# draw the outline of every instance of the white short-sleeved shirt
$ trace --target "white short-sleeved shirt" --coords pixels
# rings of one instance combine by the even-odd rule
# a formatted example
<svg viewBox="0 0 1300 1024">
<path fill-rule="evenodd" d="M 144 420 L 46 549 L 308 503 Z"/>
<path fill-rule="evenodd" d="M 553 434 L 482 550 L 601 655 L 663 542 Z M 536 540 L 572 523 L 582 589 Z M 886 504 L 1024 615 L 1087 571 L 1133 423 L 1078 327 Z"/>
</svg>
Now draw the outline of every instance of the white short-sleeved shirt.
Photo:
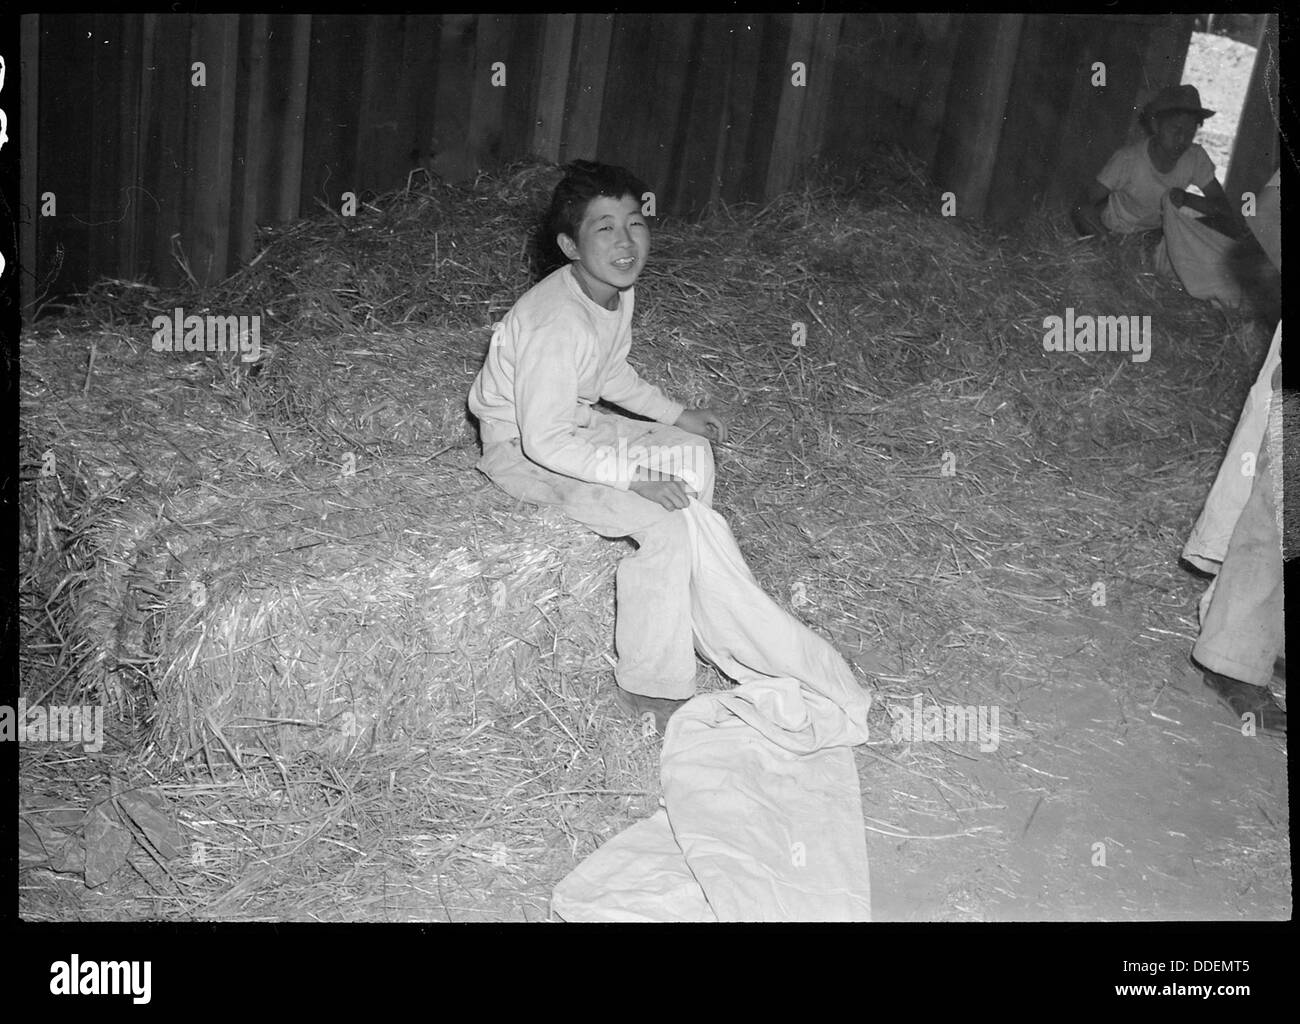
<svg viewBox="0 0 1300 1024">
<path fill-rule="evenodd" d="M 1168 173 L 1158 171 L 1151 161 L 1148 148 L 1149 138 L 1117 150 L 1097 176 L 1097 180 L 1111 192 L 1102 214 L 1102 221 L 1109 230 L 1121 233 L 1132 233 L 1161 227 L 1161 199 L 1172 188 L 1184 189 L 1193 184 L 1203 191 L 1215 177 L 1215 167 L 1207 152 L 1198 144 L 1191 144 Z"/>
</svg>

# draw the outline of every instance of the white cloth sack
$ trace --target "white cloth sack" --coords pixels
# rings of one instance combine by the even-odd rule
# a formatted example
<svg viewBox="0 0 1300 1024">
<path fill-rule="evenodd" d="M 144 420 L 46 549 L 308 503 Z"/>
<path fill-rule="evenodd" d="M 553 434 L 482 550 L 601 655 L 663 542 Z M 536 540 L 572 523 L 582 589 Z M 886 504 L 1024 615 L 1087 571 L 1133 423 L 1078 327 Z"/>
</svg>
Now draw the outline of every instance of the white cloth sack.
<svg viewBox="0 0 1300 1024">
<path fill-rule="evenodd" d="M 567 921 L 751 921 L 870 920 L 870 885 L 858 780 L 850 747 L 866 740 L 870 698 L 832 645 L 784 611 L 757 585 L 723 517 L 694 500 L 684 512 L 689 525 L 693 563 L 691 594 L 695 641 L 699 652 L 740 685 L 729 692 L 698 695 L 673 716 L 666 732 L 661 763 L 665 810 L 627 829 L 581 863 L 553 892 L 552 909 Z"/>
<path fill-rule="evenodd" d="M 1231 253 L 1238 243 L 1205 224 L 1197 213 L 1188 206 L 1176 207 L 1167 194 L 1162 199 L 1162 225 L 1163 235 L 1154 255 L 1156 267 L 1166 276 L 1173 276 L 1192 298 L 1216 301 L 1229 308 L 1237 308 L 1242 302 L 1242 290 L 1228 263 Z"/>
</svg>

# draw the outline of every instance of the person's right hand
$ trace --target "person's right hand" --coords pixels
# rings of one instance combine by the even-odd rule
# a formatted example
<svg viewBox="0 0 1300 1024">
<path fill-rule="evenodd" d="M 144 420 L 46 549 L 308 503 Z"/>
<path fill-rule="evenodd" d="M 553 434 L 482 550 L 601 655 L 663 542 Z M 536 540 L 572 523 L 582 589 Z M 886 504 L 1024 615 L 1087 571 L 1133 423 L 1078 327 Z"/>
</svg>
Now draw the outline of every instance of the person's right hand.
<svg viewBox="0 0 1300 1024">
<path fill-rule="evenodd" d="M 670 510 L 684 509 L 688 506 L 690 497 L 697 493 L 679 478 L 666 473 L 648 470 L 643 466 L 637 466 L 635 480 L 629 484 L 629 490 Z"/>
<path fill-rule="evenodd" d="M 629 490 L 659 504 L 669 510 L 685 509 L 689 503 L 689 493 L 685 485 L 680 481 L 657 482 L 649 481 L 640 481 L 629 484 Z"/>
</svg>

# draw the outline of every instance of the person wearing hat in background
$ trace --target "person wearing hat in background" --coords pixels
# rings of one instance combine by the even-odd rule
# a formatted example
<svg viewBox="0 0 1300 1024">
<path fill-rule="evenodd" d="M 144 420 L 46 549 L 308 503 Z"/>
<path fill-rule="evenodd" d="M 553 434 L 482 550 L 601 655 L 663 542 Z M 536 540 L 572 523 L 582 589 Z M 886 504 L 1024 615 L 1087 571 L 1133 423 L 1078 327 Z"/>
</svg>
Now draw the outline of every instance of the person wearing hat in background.
<svg viewBox="0 0 1300 1024">
<path fill-rule="evenodd" d="M 1213 162 L 1203 147 L 1192 142 L 1198 126 L 1215 112 L 1202 107 L 1198 90 L 1190 84 L 1163 88 L 1144 108 L 1142 121 L 1150 137 L 1117 150 L 1089 186 L 1071 214 L 1081 235 L 1131 234 L 1159 229 L 1163 235 L 1153 258 L 1156 271 L 1195 298 L 1213 300 L 1234 309 L 1241 304 L 1242 290 L 1227 262 L 1236 242 L 1248 233 L 1239 211 L 1233 207 L 1217 178 Z M 1200 189 L 1201 196 L 1187 191 L 1189 185 Z"/>
<path fill-rule="evenodd" d="M 1266 359 L 1248 396 L 1225 457 L 1199 517 L 1182 553 L 1185 560 L 1199 569 L 1216 574 L 1199 605 L 1201 631 L 1192 651 L 1192 661 L 1203 673 L 1205 682 L 1238 719 L 1251 714 L 1256 732 L 1286 735 L 1286 714 L 1270 690 L 1269 683 L 1285 684 L 1282 533 L 1280 522 L 1282 405 L 1281 390 L 1281 323 L 1277 324 Z M 1271 263 L 1281 271 L 1279 174 L 1275 174 L 1259 192 L 1255 216 L 1248 218 L 1249 227 Z"/>
</svg>

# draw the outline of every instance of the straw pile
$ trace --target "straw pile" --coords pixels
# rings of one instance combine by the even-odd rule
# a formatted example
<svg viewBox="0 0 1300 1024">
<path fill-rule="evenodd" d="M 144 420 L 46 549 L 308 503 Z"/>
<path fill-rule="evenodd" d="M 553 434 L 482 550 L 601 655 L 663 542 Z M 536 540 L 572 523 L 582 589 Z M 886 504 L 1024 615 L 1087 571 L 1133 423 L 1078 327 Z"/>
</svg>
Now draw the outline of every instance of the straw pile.
<svg viewBox="0 0 1300 1024">
<path fill-rule="evenodd" d="M 208 293 L 168 296 L 122 281 L 99 286 L 80 314 L 44 325 L 23 342 L 23 537 L 26 676 L 31 697 L 101 696 L 139 728 L 117 737 L 122 777 L 169 794 L 192 850 L 189 869 L 141 855 L 133 863 L 150 888 L 142 913 L 209 918 L 540 916 L 550 887 L 577 859 L 655 804 L 654 750 L 609 711 L 613 565 L 628 546 L 589 536 L 553 513 L 517 507 L 473 471 L 477 443 L 462 406 L 494 322 L 530 283 L 529 232 L 559 172 L 527 165 L 463 190 L 423 181 L 365 203 L 355 220 L 323 216 L 271 231 L 254 263 Z M 933 193 L 905 159 L 893 155 L 871 181 L 825 179 L 758 209 L 716 209 L 700 224 L 660 223 L 639 292 L 634 365 L 680 400 L 730 408 L 734 440 L 720 450 L 718 499 L 760 581 L 795 613 L 834 639 L 884 695 L 961 693 L 1028 668 L 1016 634 L 1039 614 L 1080 615 L 1099 572 L 1121 575 L 1142 595 L 1167 587 L 1171 567 L 1133 551 L 1175 551 L 1220 456 L 1263 344 L 1250 321 L 1207 312 L 1143 275 L 1137 249 L 1079 244 L 1044 219 L 1010 239 L 931 214 Z M 178 304 L 188 312 L 264 313 L 262 364 L 152 353 L 148 320 Z M 1043 353 L 1043 317 L 1078 312 L 1153 315 L 1153 358 Z M 77 771 L 28 748 L 24 772 L 59 793 Z M 807 325 L 807 346 L 791 345 L 794 323 Z"/>
</svg>

